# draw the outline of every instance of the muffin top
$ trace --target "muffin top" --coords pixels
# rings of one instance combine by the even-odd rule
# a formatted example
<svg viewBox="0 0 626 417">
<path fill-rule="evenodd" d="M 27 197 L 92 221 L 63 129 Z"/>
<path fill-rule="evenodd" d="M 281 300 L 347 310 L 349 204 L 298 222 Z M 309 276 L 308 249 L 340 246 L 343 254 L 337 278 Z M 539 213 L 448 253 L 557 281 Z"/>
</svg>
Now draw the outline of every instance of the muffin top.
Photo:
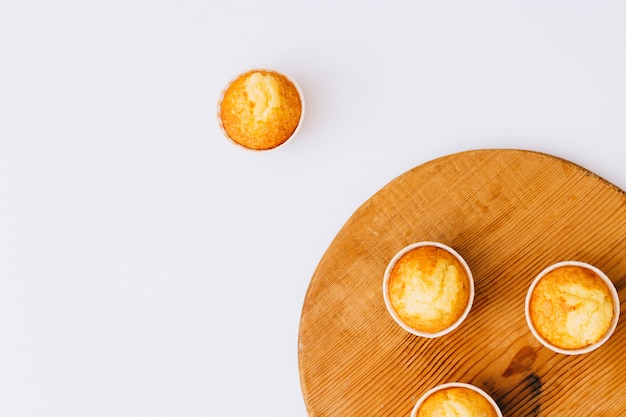
<svg viewBox="0 0 626 417">
<path fill-rule="evenodd" d="M 498 415 L 491 403 L 481 394 L 471 389 L 463 387 L 451 387 L 436 391 L 426 398 L 417 411 L 416 417 L 497 417 Z"/>
<path fill-rule="evenodd" d="M 389 275 L 388 292 L 389 300 L 393 308 L 402 321 L 416 330 L 429 333 L 437 333 L 451 326 L 463 315 L 470 298 L 470 279 L 464 267 L 458 259 L 447 250 L 434 246 L 421 246 L 413 249 L 401 256 L 393 267 Z"/>
<path fill-rule="evenodd" d="M 277 147 L 289 139 L 295 131 L 302 115 L 302 102 L 298 89 L 287 77 L 280 73 L 268 70 L 252 70 L 237 77 L 225 90 L 219 108 L 219 116 L 221 124 L 227 136 L 235 142 L 247 148 L 257 150 L 267 150 Z"/>
<path fill-rule="evenodd" d="M 605 282 L 593 271 L 585 267 L 573 265 L 559 267 L 549 272 L 538 281 L 530 296 L 528 309 L 530 318 L 535 329 L 540 336 L 551 344 L 562 349 L 580 349 L 598 342 L 609 330 L 613 321 L 614 309 L 611 293 Z"/>
</svg>

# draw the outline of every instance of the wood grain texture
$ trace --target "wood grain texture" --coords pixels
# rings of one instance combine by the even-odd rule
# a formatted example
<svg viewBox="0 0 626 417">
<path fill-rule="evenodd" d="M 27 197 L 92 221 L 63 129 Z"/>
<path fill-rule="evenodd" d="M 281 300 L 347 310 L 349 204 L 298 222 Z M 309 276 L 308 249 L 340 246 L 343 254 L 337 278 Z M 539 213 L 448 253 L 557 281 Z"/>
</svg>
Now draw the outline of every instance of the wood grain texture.
<svg viewBox="0 0 626 417">
<path fill-rule="evenodd" d="M 524 317 L 524 299 L 532 279 L 544 267 L 561 260 L 579 260 L 598 266 L 612 279 L 619 293 L 623 312 L 626 287 L 626 193 L 578 165 L 550 155 L 520 150 L 476 150 L 442 157 L 419 166 L 394 179 L 362 205 L 343 226 L 320 261 L 307 290 L 300 323 L 298 354 L 301 388 L 310 417 L 381 416 L 408 416 L 420 395 L 437 384 L 455 381 L 472 383 L 491 394 L 506 416 L 621 416 L 626 406 L 626 323 L 620 322 L 608 344 L 583 356 L 567 356 L 554 353 L 538 344 L 528 329 Z M 382 278 L 388 262 L 404 245 L 421 240 L 435 240 L 451 246 L 465 258 L 475 277 L 476 293 L 473 309 L 458 330 L 437 339 L 424 339 L 407 333 L 394 322 L 385 309 L 382 294 Z"/>
</svg>

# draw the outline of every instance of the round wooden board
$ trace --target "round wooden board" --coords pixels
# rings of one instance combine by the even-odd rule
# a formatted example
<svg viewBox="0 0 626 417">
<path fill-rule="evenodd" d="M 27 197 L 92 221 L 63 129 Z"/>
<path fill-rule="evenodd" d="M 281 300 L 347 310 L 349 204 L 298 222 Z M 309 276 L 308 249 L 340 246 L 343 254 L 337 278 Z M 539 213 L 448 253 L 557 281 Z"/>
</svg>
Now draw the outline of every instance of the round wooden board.
<svg viewBox="0 0 626 417">
<path fill-rule="evenodd" d="M 524 301 L 529 284 L 541 268 L 561 260 L 581 260 L 599 267 L 613 280 L 623 304 L 626 281 L 626 193 L 578 165 L 550 155 L 520 150 L 475 150 L 443 157 L 416 167 L 390 182 L 360 207 L 344 225 L 323 256 L 313 276 L 305 298 L 300 324 L 298 354 L 301 388 L 310 417 L 381 416 L 408 416 L 421 393 L 438 384 L 453 381 L 472 383 L 492 395 L 506 416 L 621 416 L 626 408 L 626 324 L 620 321 L 615 333 L 604 347 L 583 356 L 567 356 L 551 352 L 536 341 L 528 329 L 524 317 Z M 382 278 L 389 259 L 406 244 L 423 240 L 440 241 L 456 249 L 467 261 L 475 278 L 476 296 L 471 313 L 459 329 L 439 339 L 426 339 L 411 335 L 397 326 L 385 309 L 382 294 Z"/>
</svg>

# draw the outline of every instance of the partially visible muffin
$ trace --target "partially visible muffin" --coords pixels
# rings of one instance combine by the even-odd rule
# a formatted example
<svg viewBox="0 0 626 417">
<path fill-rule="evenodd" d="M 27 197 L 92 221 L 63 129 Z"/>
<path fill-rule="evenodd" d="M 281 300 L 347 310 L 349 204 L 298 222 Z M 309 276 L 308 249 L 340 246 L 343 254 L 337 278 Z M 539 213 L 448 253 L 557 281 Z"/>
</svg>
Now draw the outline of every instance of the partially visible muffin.
<svg viewBox="0 0 626 417">
<path fill-rule="evenodd" d="M 454 386 L 438 390 L 427 396 L 413 415 L 416 417 L 498 417 L 499 415 L 487 398 L 476 391 L 467 387 L 457 386 Z"/>
<path fill-rule="evenodd" d="M 443 331 L 453 325 L 464 315 L 472 294 L 471 279 L 462 263 L 452 253 L 441 247 L 430 245 L 416 247 L 403 254 L 397 261 L 389 273 L 387 290 L 389 302 L 400 319 L 410 327 L 420 332 L 431 333 L 437 333 Z"/>
<path fill-rule="evenodd" d="M 286 142 L 295 132 L 300 122 L 303 111 L 303 105 L 300 93 L 295 84 L 283 74 L 271 70 L 260 69 L 248 71 L 236 78 L 225 90 L 219 106 L 219 120 L 224 131 L 231 140 L 247 148 L 255 150 L 267 150 L 272 149 Z"/>
<path fill-rule="evenodd" d="M 547 342 L 558 348 L 569 350 L 585 348 L 601 340 L 612 327 L 614 316 L 614 307 L 612 295 L 610 289 L 600 276 L 590 269 L 579 265 L 563 265 L 550 271 L 539 279 L 529 296 L 528 305 L 528 315 L 537 333 Z"/>
</svg>

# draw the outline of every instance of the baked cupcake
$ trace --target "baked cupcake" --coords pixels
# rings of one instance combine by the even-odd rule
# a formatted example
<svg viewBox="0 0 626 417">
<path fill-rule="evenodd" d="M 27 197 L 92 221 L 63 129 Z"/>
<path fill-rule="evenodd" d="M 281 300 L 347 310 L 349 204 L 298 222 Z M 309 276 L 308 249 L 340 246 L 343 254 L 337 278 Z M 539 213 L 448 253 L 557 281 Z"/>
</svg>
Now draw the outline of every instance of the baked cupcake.
<svg viewBox="0 0 626 417">
<path fill-rule="evenodd" d="M 478 388 L 469 384 L 457 383 L 447 383 L 439 386 L 429 391 L 417 402 L 412 412 L 411 417 L 501 417 L 502 415 L 497 405 L 490 396 Z"/>
<path fill-rule="evenodd" d="M 596 268 L 585 263 L 572 261 L 559 263 L 545 269 L 535 280 L 529 289 L 526 302 L 526 317 L 531 330 L 541 343 L 558 352 L 571 354 L 582 353 L 595 349 L 610 336 L 615 328 L 619 314 L 619 302 L 615 288 L 606 275 Z"/>
<path fill-rule="evenodd" d="M 469 268 L 461 256 L 448 246 L 435 242 L 420 242 L 409 246 L 399 252 L 388 265 L 383 282 L 383 294 L 386 305 L 393 318 L 404 328 L 414 334 L 426 337 L 437 337 L 448 333 L 458 326 L 468 314 L 473 301 L 474 291 L 473 279 Z"/>
<path fill-rule="evenodd" d="M 277 147 L 293 137 L 301 123 L 304 107 L 301 93 L 296 83 L 285 75 L 273 70 L 263 69 L 255 69 L 243 73 L 228 85 L 224 92 L 219 104 L 218 116 L 220 124 L 226 136 L 236 143 L 246 148 L 254 150 L 269 150 Z"/>
</svg>

